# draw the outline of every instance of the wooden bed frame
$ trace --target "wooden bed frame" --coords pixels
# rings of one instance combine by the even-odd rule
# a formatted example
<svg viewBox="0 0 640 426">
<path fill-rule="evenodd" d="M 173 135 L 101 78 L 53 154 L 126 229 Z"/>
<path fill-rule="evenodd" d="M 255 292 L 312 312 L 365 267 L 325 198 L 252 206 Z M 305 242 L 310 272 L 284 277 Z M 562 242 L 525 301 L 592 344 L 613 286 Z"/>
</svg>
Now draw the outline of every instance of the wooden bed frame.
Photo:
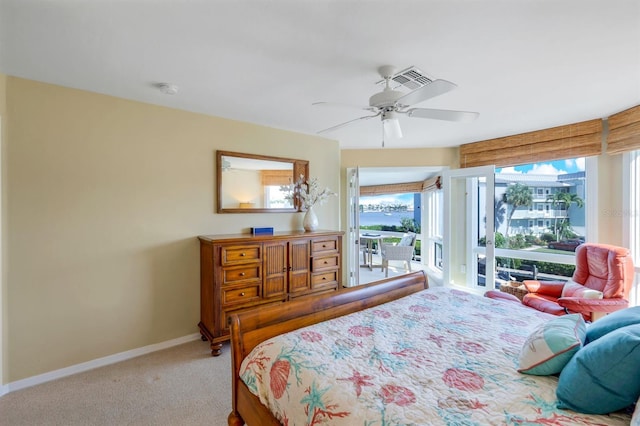
<svg viewBox="0 0 640 426">
<path fill-rule="evenodd" d="M 234 315 L 230 318 L 232 361 L 232 411 L 228 417 L 228 426 L 234 426 L 278 425 L 282 425 L 240 379 L 240 369 L 242 361 L 256 345 L 274 336 L 317 323 L 392 301 L 428 288 L 428 280 L 424 270 L 360 286 L 341 290 L 330 295 L 308 297 L 285 304 L 253 309 Z"/>
</svg>

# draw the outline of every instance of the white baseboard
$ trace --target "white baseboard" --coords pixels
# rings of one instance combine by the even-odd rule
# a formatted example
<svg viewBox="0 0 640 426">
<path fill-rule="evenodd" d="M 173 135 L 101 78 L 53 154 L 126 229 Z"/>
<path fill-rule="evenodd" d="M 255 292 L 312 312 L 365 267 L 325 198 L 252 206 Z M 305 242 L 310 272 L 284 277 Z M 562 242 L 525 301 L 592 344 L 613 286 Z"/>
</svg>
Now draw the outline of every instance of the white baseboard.
<svg viewBox="0 0 640 426">
<path fill-rule="evenodd" d="M 68 376 L 123 361 L 143 355 L 175 346 L 193 341 L 201 338 L 200 333 L 194 334 L 151 345 L 115 354 L 67 367 L 24 379 L 9 383 L 0 387 L 0 396 L 8 393 Z"/>
</svg>

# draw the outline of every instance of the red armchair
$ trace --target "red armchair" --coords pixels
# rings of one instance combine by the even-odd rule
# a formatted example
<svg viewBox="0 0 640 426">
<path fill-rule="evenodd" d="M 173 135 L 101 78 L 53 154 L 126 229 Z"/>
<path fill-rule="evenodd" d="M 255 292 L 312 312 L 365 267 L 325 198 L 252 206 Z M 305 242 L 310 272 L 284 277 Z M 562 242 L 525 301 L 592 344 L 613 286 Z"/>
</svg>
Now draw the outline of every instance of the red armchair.
<svg viewBox="0 0 640 426">
<path fill-rule="evenodd" d="M 567 313 L 581 313 L 586 320 L 592 321 L 605 314 L 628 307 L 628 298 L 632 287 L 634 276 L 634 266 L 628 249 L 604 244 L 585 243 L 577 247 L 575 252 L 576 260 L 576 268 L 571 282 L 544 282 L 532 280 L 525 280 L 524 284 L 530 292 L 522 300 L 523 304 L 541 311 L 559 315 L 563 315 Z M 594 294 L 601 296 L 596 292 L 602 292 L 601 298 L 591 298 Z"/>
</svg>

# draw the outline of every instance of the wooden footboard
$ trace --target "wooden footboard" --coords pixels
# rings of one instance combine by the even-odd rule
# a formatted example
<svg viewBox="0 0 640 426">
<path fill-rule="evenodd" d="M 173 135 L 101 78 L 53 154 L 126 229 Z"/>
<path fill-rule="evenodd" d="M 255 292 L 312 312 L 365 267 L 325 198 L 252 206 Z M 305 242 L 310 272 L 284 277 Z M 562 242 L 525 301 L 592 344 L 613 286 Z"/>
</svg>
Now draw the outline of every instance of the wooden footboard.
<svg viewBox="0 0 640 426">
<path fill-rule="evenodd" d="M 274 417 L 247 388 L 240 378 L 240 367 L 244 358 L 258 344 L 274 336 L 337 317 L 392 301 L 428 288 L 427 277 L 423 270 L 352 288 L 342 290 L 330 295 L 308 297 L 281 305 L 257 308 L 233 315 L 230 319 L 232 360 L 232 401 L 233 409 L 228 418 L 228 425 L 233 426 L 241 426 L 245 423 L 250 426 L 281 424 Z"/>
</svg>

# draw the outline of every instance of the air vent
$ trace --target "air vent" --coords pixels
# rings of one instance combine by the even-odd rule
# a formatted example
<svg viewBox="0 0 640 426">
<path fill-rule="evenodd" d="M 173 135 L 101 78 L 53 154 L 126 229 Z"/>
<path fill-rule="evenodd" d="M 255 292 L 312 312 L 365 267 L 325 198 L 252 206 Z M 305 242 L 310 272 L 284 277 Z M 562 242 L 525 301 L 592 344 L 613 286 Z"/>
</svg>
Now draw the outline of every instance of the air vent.
<svg viewBox="0 0 640 426">
<path fill-rule="evenodd" d="M 416 67 L 412 66 L 397 73 L 391 78 L 391 88 L 395 90 L 401 86 L 405 87 L 412 91 L 422 87 L 432 82 L 433 80 Z M 384 80 L 380 80 L 376 84 L 384 84 Z"/>
</svg>

